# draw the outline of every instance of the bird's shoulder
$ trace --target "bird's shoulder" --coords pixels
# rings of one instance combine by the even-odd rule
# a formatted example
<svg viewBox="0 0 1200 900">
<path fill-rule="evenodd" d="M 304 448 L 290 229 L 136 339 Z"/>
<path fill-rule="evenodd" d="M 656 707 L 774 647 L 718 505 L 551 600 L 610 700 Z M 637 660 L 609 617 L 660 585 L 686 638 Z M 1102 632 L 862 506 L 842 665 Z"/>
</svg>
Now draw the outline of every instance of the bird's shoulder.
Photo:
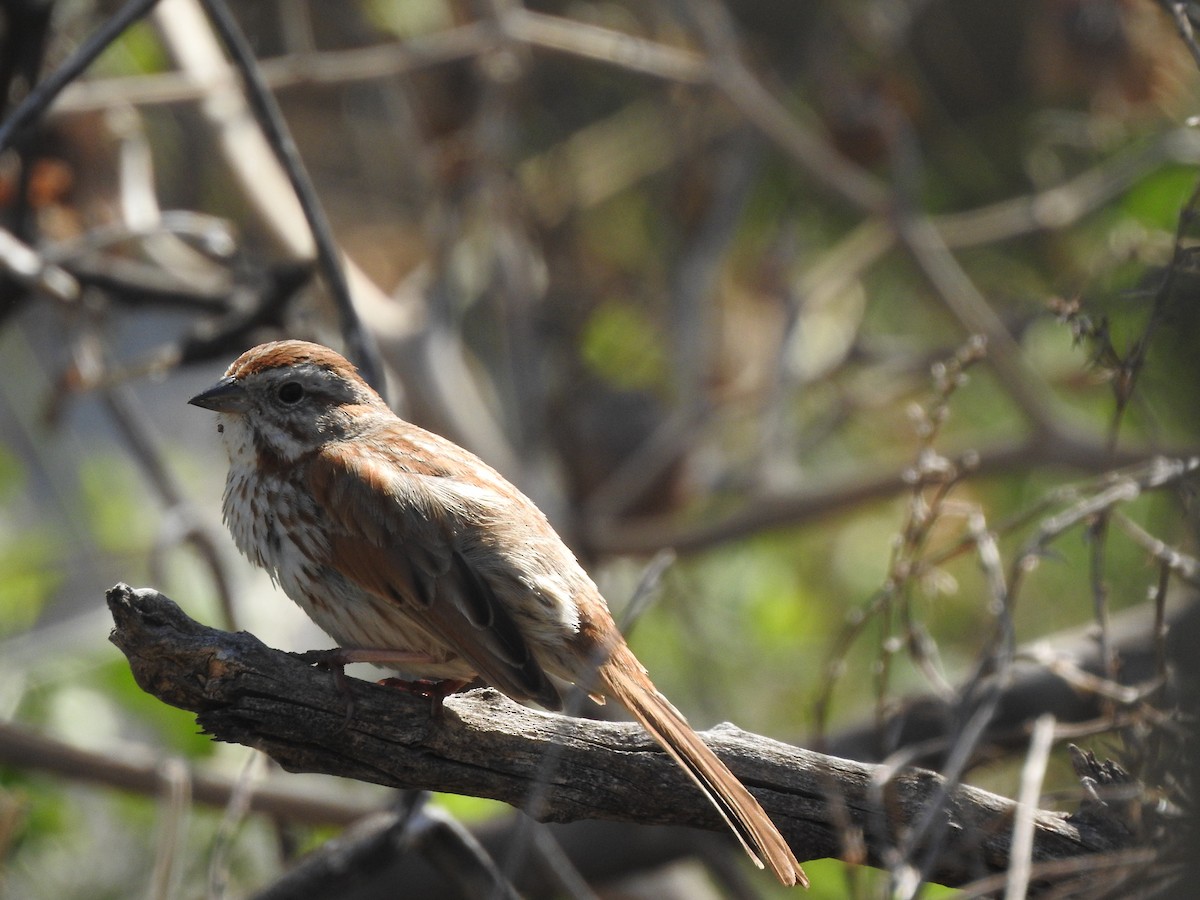
<svg viewBox="0 0 1200 900">
<path fill-rule="evenodd" d="M 470 452 L 447 439 L 396 418 L 379 422 L 348 439 L 328 442 L 313 456 L 307 471 L 312 491 L 341 519 L 367 514 L 379 517 L 398 516 L 405 524 L 411 524 L 413 511 L 427 523 L 439 523 L 453 531 L 478 525 L 492 526 L 497 519 L 510 519 L 516 515 L 539 528 L 549 527 L 537 506 L 499 473 Z"/>
</svg>

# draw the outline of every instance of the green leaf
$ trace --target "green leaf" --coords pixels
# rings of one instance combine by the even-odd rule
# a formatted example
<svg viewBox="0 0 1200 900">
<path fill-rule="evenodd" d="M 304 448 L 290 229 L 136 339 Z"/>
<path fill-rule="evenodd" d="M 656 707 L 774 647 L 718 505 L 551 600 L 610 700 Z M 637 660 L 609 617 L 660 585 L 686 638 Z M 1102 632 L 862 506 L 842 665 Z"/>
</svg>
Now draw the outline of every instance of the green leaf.
<svg viewBox="0 0 1200 900">
<path fill-rule="evenodd" d="M 666 376 L 666 367 L 661 338 L 654 323 L 643 311 L 629 304 L 613 300 L 604 303 L 594 311 L 584 330 L 582 341 L 582 355 L 594 372 L 616 386 L 624 388 L 645 388 L 663 384 Z"/>
</svg>

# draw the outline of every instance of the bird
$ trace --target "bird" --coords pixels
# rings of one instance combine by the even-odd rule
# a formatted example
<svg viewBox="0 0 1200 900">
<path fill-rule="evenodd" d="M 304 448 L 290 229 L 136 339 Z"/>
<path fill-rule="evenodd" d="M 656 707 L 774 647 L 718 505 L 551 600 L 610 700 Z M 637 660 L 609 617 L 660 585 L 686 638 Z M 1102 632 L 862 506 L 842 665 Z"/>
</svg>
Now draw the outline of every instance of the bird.
<svg viewBox="0 0 1200 900">
<path fill-rule="evenodd" d="M 285 339 L 256 346 L 240 355 L 217 383 L 187 402 L 218 413 L 218 429 L 230 460 L 222 504 L 223 518 L 242 554 L 262 569 L 339 645 L 337 663 L 369 662 L 452 692 L 479 679 L 519 702 L 532 701 L 553 712 L 563 709 L 563 683 L 576 683 L 598 699 L 613 699 L 631 713 L 708 798 L 758 867 L 768 867 L 785 886 L 809 883 L 793 851 L 759 803 L 655 686 L 617 627 L 601 592 L 535 503 L 480 458 L 447 439 L 399 418 L 345 357 L 320 344 Z"/>
</svg>

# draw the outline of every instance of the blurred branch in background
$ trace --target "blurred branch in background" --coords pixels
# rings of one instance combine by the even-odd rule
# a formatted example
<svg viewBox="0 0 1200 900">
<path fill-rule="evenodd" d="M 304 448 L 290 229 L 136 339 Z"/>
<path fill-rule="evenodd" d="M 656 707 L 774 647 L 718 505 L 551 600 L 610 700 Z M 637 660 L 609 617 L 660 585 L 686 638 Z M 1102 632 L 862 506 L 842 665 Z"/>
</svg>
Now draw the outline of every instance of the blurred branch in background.
<svg viewBox="0 0 1200 900">
<path fill-rule="evenodd" d="M 152 581 L 196 613 L 305 649 L 321 638 L 283 626 L 284 608 L 236 562 L 216 523 L 222 460 L 208 421 L 182 402 L 248 345 L 282 336 L 322 340 L 368 361 L 377 346 L 395 407 L 479 453 L 536 498 L 619 606 L 648 555 L 677 552 L 638 628 L 639 655 L 688 710 L 792 739 L 814 730 L 832 749 L 882 764 L 861 809 L 830 783 L 819 789 L 829 864 L 815 879 L 814 896 L 916 896 L 958 840 L 944 815 L 969 782 L 1020 799 L 995 832 L 1020 846 L 1047 805 L 1130 825 L 1128 849 L 1107 854 L 956 874 L 967 896 L 1053 890 L 1087 897 L 1167 894 L 1180 871 L 1195 788 L 1192 669 L 1187 652 L 1198 555 L 1195 459 L 1200 442 L 1195 198 L 1200 150 L 1195 3 L 1053 0 L 778 5 L 758 0 L 583 4 L 139 0 L 118 4 L 8 3 L 0 11 L 0 590 L 0 890 L 69 898 L 168 890 L 207 871 L 209 893 L 280 895 L 334 877 L 342 858 L 385 867 L 360 896 L 402 880 L 426 897 L 449 887 L 420 857 L 447 852 L 479 896 L 496 877 L 438 798 L 388 813 L 279 878 L 294 856 L 385 798 L 309 807 L 273 776 L 267 789 L 227 773 L 245 763 L 140 692 L 105 645 L 93 598 L 112 581 Z M 609 842 L 577 829 L 524 830 L 504 815 L 470 827 L 523 894 L 586 896 L 600 884 L 687 856 L 711 861 L 707 888 L 677 866 L 652 894 L 756 896 L 752 877 L 690 830 Z M 872 830 L 888 815 L 884 789 L 908 778 L 927 787 L 903 834 Z M 73 777 L 165 798 L 159 805 L 124 805 L 68 781 Z M 533 835 L 528 866 L 509 865 L 500 848 Z M 1120 767 L 1065 749 L 1064 739 L 1086 740 Z M 125 759 L 127 739 L 149 749 L 146 762 Z M 910 765 L 938 767 L 927 783 Z"/>
</svg>

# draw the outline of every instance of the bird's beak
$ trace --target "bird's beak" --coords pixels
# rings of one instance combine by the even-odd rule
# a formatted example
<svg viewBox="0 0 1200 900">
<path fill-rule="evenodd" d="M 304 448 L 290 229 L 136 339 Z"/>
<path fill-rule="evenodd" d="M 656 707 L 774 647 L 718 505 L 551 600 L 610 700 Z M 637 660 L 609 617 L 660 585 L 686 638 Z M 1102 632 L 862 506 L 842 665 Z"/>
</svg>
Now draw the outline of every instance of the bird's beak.
<svg viewBox="0 0 1200 900">
<path fill-rule="evenodd" d="M 188 403 L 195 406 L 223 413 L 236 413 L 245 411 L 247 396 L 243 385 L 233 377 L 228 376 L 223 378 L 210 388 L 191 398 Z"/>
</svg>

